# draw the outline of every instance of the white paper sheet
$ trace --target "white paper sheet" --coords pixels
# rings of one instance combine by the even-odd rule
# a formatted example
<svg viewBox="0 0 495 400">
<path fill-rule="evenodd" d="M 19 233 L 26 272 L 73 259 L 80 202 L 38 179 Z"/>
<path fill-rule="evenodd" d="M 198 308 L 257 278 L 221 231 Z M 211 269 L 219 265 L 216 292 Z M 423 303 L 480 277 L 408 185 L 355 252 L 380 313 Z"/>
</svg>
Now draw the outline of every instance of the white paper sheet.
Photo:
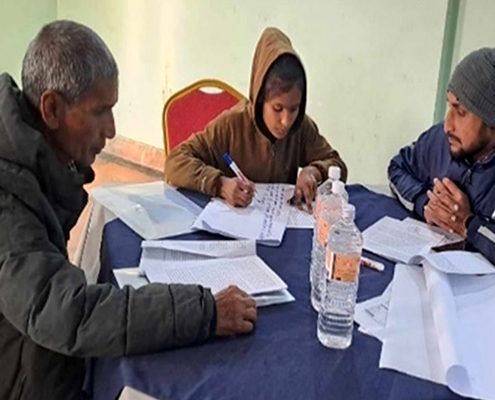
<svg viewBox="0 0 495 400">
<path fill-rule="evenodd" d="M 231 285 L 236 285 L 243 290 L 252 295 L 256 294 L 272 292 L 288 288 L 285 282 L 274 272 L 257 256 L 248 256 L 250 257 L 227 258 L 196 261 L 171 262 L 160 265 L 156 263 L 148 263 L 143 266 L 144 271 L 150 282 L 193 284 L 200 284 L 211 289 L 214 294 L 222 289 Z"/>
<path fill-rule="evenodd" d="M 414 266 L 397 264 L 395 268 L 388 314 L 387 323 L 379 364 L 380 368 L 387 368 L 442 384 L 446 383 L 442 364 L 440 351 L 437 340 L 426 340 L 427 338 L 436 337 L 433 315 L 426 292 L 426 284 L 422 268 Z"/>
<path fill-rule="evenodd" d="M 158 263 L 159 265 L 168 262 L 202 260 L 214 258 L 230 258 L 256 255 L 256 242 L 247 240 L 237 241 L 232 240 L 216 241 L 201 241 L 187 240 L 181 241 L 177 240 L 165 240 L 161 241 L 142 241 L 142 247 L 143 251 L 141 256 L 140 267 L 142 269 L 145 263 Z"/>
<path fill-rule="evenodd" d="M 391 287 L 390 283 L 381 295 L 357 304 L 356 307 L 354 319 L 359 325 L 359 330 L 382 341 L 384 340 L 386 323 L 388 316 L 388 311 L 390 299 Z"/>
<path fill-rule="evenodd" d="M 396 265 L 384 343 L 380 360 L 380 367 L 394 369 L 408 374 L 448 385 L 453 391 L 464 396 L 476 398 L 495 399 L 495 381 L 492 376 L 495 365 L 495 347 L 493 336 L 495 325 L 495 275 L 478 276 L 448 275 L 439 271 L 426 263 L 424 269 L 414 266 Z"/>
<path fill-rule="evenodd" d="M 141 184 L 101 186 L 91 190 L 91 194 L 95 201 L 102 205 L 113 213 L 138 234 L 145 239 L 155 239 L 168 237 L 191 232 L 193 223 L 202 209 L 174 188 L 161 181 Z"/>
<path fill-rule="evenodd" d="M 283 290 L 255 295 L 253 297 L 256 303 L 257 307 L 262 307 L 279 304 L 291 302 L 295 301 L 295 297 L 286 289 Z"/>
<path fill-rule="evenodd" d="M 439 238 L 440 240 L 438 246 L 454 243 L 461 242 L 464 240 L 461 236 L 455 233 L 448 232 L 439 227 L 431 225 L 413 218 L 408 217 L 401 221 L 409 225 L 415 225 L 419 227 L 418 233 L 424 234 L 425 231 L 432 239 Z"/>
<path fill-rule="evenodd" d="M 256 188 L 256 194 L 251 204 L 246 208 L 238 208 L 228 205 L 225 201 L 218 199 L 213 199 L 201 213 L 194 223 L 194 228 L 200 229 L 238 239 L 244 239 L 255 240 L 261 244 L 276 246 L 280 245 L 286 228 L 290 210 L 287 204 L 286 185 L 268 184 L 264 185 L 258 184 Z"/>
<path fill-rule="evenodd" d="M 439 271 L 449 274 L 474 275 L 479 274 L 491 274 L 495 273 L 495 266 L 479 253 L 463 251 L 446 251 L 444 252 L 428 254 L 424 256 L 413 257 L 411 260 L 411 264 L 421 264 L 426 261 L 428 262 Z"/>
<path fill-rule="evenodd" d="M 281 184 L 285 189 L 285 198 L 288 200 L 285 206 L 290 210 L 288 219 L 287 228 L 296 229 L 313 229 L 315 224 L 315 220 L 313 215 L 304 210 L 300 210 L 294 205 L 290 205 L 289 200 L 293 197 L 295 185 Z M 313 211 L 315 207 L 315 201 L 312 205 Z"/>
<path fill-rule="evenodd" d="M 290 206 L 290 211 L 287 226 L 287 228 L 298 229 L 313 229 L 315 224 L 315 219 L 313 215 L 304 210 L 300 210 L 294 206 Z"/>
<path fill-rule="evenodd" d="M 389 217 L 384 217 L 368 228 L 363 232 L 364 248 L 369 251 L 394 261 L 405 263 L 410 263 L 413 256 L 428 254 L 433 246 L 434 247 L 452 242 L 452 235 L 435 229 L 421 222 L 408 219 L 402 221 Z"/>
<path fill-rule="evenodd" d="M 128 285 L 136 289 L 149 283 L 146 277 L 141 272 L 140 268 L 134 267 L 136 268 L 125 268 L 112 270 L 117 281 L 119 287 L 122 288 L 126 285 Z"/>
</svg>

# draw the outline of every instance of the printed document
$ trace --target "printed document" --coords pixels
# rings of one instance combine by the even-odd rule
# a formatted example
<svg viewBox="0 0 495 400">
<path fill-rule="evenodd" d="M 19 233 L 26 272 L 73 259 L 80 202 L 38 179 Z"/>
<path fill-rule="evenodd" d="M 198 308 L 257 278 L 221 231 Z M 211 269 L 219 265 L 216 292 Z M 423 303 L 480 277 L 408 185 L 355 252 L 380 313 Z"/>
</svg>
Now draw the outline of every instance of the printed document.
<svg viewBox="0 0 495 400">
<path fill-rule="evenodd" d="M 248 257 L 225 258 L 196 261 L 168 262 L 160 265 L 155 263 L 145 264 L 143 267 L 144 271 L 150 282 L 190 284 L 199 284 L 206 287 L 211 288 L 212 292 L 216 293 L 230 285 L 236 285 L 249 294 L 253 295 L 255 294 L 266 293 L 287 289 L 287 286 L 281 278 L 273 271 L 257 256 L 246 256 Z"/>
<path fill-rule="evenodd" d="M 387 216 L 378 221 L 363 232 L 364 248 L 369 251 L 394 261 L 408 264 L 416 256 L 429 254 L 433 247 L 460 242 L 464 240 L 458 235 L 452 234 L 418 221 L 408 218 L 402 221 Z"/>
<path fill-rule="evenodd" d="M 140 268 L 143 269 L 146 264 L 153 264 L 162 265 L 167 262 L 191 261 L 196 260 L 205 260 L 213 258 L 227 258 L 242 257 L 256 255 L 256 245 L 255 241 L 244 240 L 238 241 L 233 240 L 211 241 L 179 240 L 164 240 L 162 241 L 143 241 L 141 245 L 143 250 L 141 255 Z"/>
</svg>

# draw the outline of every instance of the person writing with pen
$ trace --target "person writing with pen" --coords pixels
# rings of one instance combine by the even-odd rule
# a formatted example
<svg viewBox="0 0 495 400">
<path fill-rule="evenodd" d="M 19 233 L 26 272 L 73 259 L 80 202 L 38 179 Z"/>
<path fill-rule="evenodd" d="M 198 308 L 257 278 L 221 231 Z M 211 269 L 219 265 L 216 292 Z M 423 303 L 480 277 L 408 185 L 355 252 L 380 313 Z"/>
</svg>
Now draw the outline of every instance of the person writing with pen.
<svg viewBox="0 0 495 400">
<path fill-rule="evenodd" d="M 252 68 L 249 100 L 245 100 L 220 115 L 207 126 L 204 132 L 198 133 L 172 151 L 166 161 L 166 177 L 173 185 L 223 198 L 230 204 L 237 207 L 246 207 L 252 202 L 255 188 L 254 183 L 286 183 L 295 184 L 294 200 L 299 207 L 305 202 L 311 212 L 311 203 L 315 196 L 318 183 L 326 179 L 329 166 L 335 165 L 341 168 L 343 181 L 347 176 L 346 165 L 339 155 L 319 133 L 316 125 L 305 113 L 307 99 L 306 78 L 303 66 L 288 37 L 277 28 L 267 28 L 263 33 L 256 48 Z M 243 176 L 237 177 L 227 160 L 233 161 Z"/>
</svg>

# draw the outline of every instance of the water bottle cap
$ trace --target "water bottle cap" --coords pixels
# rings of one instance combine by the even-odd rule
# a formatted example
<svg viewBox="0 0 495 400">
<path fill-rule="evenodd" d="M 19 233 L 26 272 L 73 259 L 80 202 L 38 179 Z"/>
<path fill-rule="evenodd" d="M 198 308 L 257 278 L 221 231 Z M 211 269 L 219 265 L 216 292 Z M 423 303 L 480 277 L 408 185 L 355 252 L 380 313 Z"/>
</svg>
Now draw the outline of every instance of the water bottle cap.
<svg viewBox="0 0 495 400">
<path fill-rule="evenodd" d="M 355 207 L 351 204 L 347 203 L 342 205 L 342 218 L 345 220 L 353 220 L 355 216 Z"/>
<path fill-rule="evenodd" d="M 331 180 L 336 181 L 340 180 L 341 176 L 341 171 L 340 167 L 336 166 L 330 166 L 328 170 L 328 175 Z"/>
<path fill-rule="evenodd" d="M 345 185 L 343 182 L 336 180 L 338 181 L 333 182 L 332 185 L 332 193 L 341 195 L 344 193 L 345 189 Z"/>
</svg>

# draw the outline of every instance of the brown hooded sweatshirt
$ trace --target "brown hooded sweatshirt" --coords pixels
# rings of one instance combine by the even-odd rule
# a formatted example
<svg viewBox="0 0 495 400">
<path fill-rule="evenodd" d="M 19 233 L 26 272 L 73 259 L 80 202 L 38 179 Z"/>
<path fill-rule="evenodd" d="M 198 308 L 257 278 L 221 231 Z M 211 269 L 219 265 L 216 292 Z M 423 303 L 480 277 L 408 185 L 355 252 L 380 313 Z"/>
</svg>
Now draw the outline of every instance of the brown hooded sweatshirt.
<svg viewBox="0 0 495 400">
<path fill-rule="evenodd" d="M 291 54 L 300 61 L 287 36 L 276 28 L 267 28 L 263 33 L 258 43 L 253 60 L 249 100 L 244 100 L 225 112 L 209 123 L 204 132 L 197 133 L 172 151 L 167 158 L 165 172 L 167 178 L 173 185 L 215 196 L 219 196 L 222 176 L 231 177 L 235 176 L 223 159 L 223 154 L 227 152 L 247 178 L 254 182 L 263 183 L 296 183 L 299 167 L 315 166 L 326 180 L 328 167 L 334 165 L 341 168 L 343 180 L 347 178 L 347 168 L 340 156 L 319 133 L 316 124 L 305 114 L 306 102 L 306 90 L 304 90 L 298 116 L 288 134 L 282 139 L 273 141 L 263 133 L 262 111 L 262 107 L 256 105 L 264 83 L 264 79 L 271 65 L 282 55 Z"/>
</svg>

